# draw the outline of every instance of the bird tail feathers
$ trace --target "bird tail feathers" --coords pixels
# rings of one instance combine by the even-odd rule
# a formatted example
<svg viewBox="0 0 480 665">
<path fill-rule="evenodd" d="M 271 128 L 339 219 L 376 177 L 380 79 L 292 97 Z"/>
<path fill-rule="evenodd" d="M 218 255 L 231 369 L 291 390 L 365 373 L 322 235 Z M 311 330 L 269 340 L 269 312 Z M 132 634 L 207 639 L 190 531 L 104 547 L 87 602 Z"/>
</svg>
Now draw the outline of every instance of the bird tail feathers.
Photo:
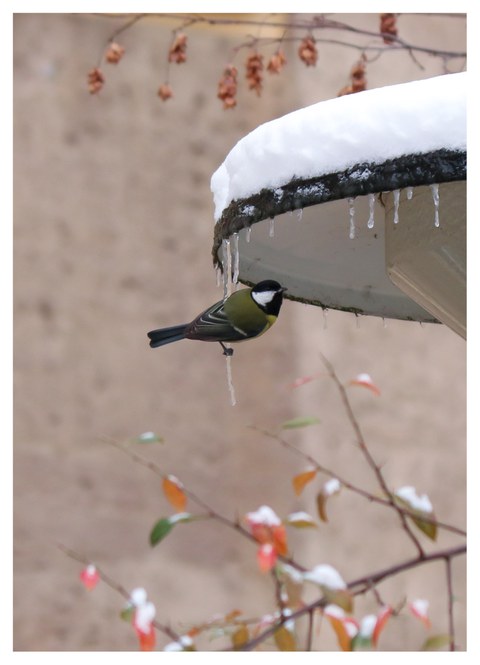
<svg viewBox="0 0 480 665">
<path fill-rule="evenodd" d="M 185 333 L 187 324 L 180 325 L 154 330 L 147 333 L 150 340 L 150 347 L 154 348 L 174 342 L 185 338 Z"/>
</svg>

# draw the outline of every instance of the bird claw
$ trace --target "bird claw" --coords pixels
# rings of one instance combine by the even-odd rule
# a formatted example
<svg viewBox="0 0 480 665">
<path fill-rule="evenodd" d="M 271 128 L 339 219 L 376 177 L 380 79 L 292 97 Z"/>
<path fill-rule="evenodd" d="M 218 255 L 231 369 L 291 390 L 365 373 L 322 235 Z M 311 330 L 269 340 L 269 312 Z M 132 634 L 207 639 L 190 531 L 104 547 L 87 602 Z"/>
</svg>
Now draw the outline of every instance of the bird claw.
<svg viewBox="0 0 480 665">
<path fill-rule="evenodd" d="M 220 343 L 223 349 L 223 355 L 229 357 L 233 356 L 234 350 L 231 348 L 227 348 L 221 341 Z"/>
</svg>

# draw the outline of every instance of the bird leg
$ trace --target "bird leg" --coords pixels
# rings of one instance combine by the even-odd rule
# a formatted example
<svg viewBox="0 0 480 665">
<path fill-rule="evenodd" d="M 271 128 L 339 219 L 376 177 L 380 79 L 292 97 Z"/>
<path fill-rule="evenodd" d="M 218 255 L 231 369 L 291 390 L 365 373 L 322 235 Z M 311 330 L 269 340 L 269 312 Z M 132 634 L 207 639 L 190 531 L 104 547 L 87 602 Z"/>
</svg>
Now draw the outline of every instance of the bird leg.
<svg viewBox="0 0 480 665">
<path fill-rule="evenodd" d="M 223 355 L 229 357 L 233 356 L 234 350 L 231 348 L 227 348 L 221 341 L 219 342 L 223 349 Z"/>
</svg>

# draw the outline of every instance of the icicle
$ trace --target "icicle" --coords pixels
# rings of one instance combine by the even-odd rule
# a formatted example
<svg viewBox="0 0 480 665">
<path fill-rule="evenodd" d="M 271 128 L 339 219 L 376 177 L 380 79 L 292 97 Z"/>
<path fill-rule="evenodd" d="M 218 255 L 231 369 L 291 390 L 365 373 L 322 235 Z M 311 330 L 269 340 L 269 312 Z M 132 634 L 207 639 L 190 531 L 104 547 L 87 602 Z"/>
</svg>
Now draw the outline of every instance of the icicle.
<svg viewBox="0 0 480 665">
<path fill-rule="evenodd" d="M 269 237 L 272 238 L 274 237 L 275 227 L 274 229 L 275 222 L 275 218 L 273 217 L 271 217 L 269 221 Z"/>
<path fill-rule="evenodd" d="M 297 211 L 297 219 L 300 221 L 302 221 L 303 215 L 303 208 L 299 208 Z"/>
<path fill-rule="evenodd" d="M 382 319 L 383 328 L 387 328 L 387 323 L 385 318 L 383 316 Z"/>
<path fill-rule="evenodd" d="M 434 214 L 434 223 L 435 227 L 439 227 L 440 223 L 439 222 L 439 184 L 431 184 L 430 187 L 432 194 L 435 211 Z"/>
<path fill-rule="evenodd" d="M 246 229 L 246 242 L 249 243 L 251 239 L 252 227 L 250 226 L 249 225 Z"/>
<path fill-rule="evenodd" d="M 235 391 L 232 378 L 232 371 L 231 367 L 232 355 L 226 355 L 227 380 L 230 397 L 230 401 L 232 406 L 236 406 L 236 400 Z M 226 346 L 228 348 L 231 346 L 227 343 Z"/>
<path fill-rule="evenodd" d="M 399 209 L 400 193 L 400 189 L 399 191 L 398 189 L 393 191 L 394 207 L 394 218 L 393 220 L 394 224 L 397 224 L 399 220 Z"/>
<path fill-rule="evenodd" d="M 223 276 L 224 296 L 225 300 L 232 292 L 232 261 L 230 241 L 229 239 L 224 239 L 222 242 L 222 258 Z"/>
<path fill-rule="evenodd" d="M 220 287 L 221 281 L 221 270 L 219 266 L 217 265 L 215 269 L 216 277 L 216 286 L 219 287 Z"/>
<path fill-rule="evenodd" d="M 371 192 L 368 196 L 369 208 L 369 216 L 367 224 L 368 228 L 370 229 L 374 227 L 374 218 L 375 198 L 375 194 Z"/>
<path fill-rule="evenodd" d="M 354 315 L 356 320 L 356 328 L 359 329 L 360 327 L 360 317 L 359 315 L 355 313 Z"/>
<path fill-rule="evenodd" d="M 406 188 L 406 195 L 408 200 L 411 200 L 413 196 L 413 187 L 410 186 Z"/>
<path fill-rule="evenodd" d="M 349 217 L 350 223 L 349 238 L 354 240 L 355 236 L 355 217 L 354 198 L 350 197 L 347 200 L 349 208 Z"/>
<path fill-rule="evenodd" d="M 233 233 L 233 273 L 232 281 L 236 288 L 238 282 L 239 272 L 239 264 L 240 260 L 238 243 L 239 245 L 239 237 L 238 233 Z"/>
</svg>

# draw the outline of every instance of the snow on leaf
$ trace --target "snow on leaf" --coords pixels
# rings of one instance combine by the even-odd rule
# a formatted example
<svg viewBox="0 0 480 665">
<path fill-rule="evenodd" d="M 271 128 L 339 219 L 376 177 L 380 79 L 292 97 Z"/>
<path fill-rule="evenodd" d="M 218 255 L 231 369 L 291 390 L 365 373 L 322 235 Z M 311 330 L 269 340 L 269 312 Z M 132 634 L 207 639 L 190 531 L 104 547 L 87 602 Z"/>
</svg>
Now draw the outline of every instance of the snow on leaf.
<svg viewBox="0 0 480 665">
<path fill-rule="evenodd" d="M 408 607 L 411 613 L 423 623 L 426 629 L 428 629 L 432 626 L 428 615 L 429 601 L 425 599 L 417 599 L 408 603 Z"/>
<path fill-rule="evenodd" d="M 381 394 L 379 389 L 373 382 L 369 374 L 365 373 L 358 374 L 354 379 L 349 381 L 349 385 L 364 387 L 368 389 L 378 396 Z"/>
<path fill-rule="evenodd" d="M 327 605 L 324 610 L 324 614 L 329 620 L 336 634 L 339 645 L 342 651 L 352 651 L 352 641 L 358 633 L 358 623 L 352 617 L 348 617 L 342 609 L 334 605 Z"/>
<path fill-rule="evenodd" d="M 347 588 L 346 584 L 336 569 L 327 564 L 322 564 L 315 567 L 310 571 L 303 573 L 303 579 L 319 586 L 329 604 L 336 605 L 347 612 L 351 612 L 353 608 L 353 599 Z"/>
<path fill-rule="evenodd" d="M 183 490 L 183 485 L 175 476 L 169 475 L 163 479 L 162 486 L 164 494 L 167 499 L 174 508 L 179 512 L 184 512 L 187 502 L 187 498 Z"/>
<path fill-rule="evenodd" d="M 162 518 L 157 521 L 151 531 L 150 536 L 150 542 L 151 546 L 155 546 L 168 535 L 173 528 L 174 524 L 170 520 L 169 518 Z"/>
<path fill-rule="evenodd" d="M 415 488 L 411 486 L 405 486 L 395 491 L 394 495 L 397 503 L 401 506 L 408 508 L 415 515 L 410 518 L 420 530 L 432 540 L 436 540 L 437 532 L 437 526 L 434 520 L 435 518 L 430 500 L 426 494 L 421 495 L 417 495 Z"/>
<path fill-rule="evenodd" d="M 262 524 L 268 526 L 275 526 L 281 524 L 281 520 L 276 514 L 269 506 L 263 505 L 256 511 L 250 512 L 246 514 L 245 518 L 249 525 L 251 526 L 255 524 Z"/>
<path fill-rule="evenodd" d="M 81 571 L 80 575 L 80 579 L 85 588 L 89 590 L 93 590 L 99 582 L 100 578 L 99 574 L 96 568 L 93 564 L 89 564 Z"/>
<path fill-rule="evenodd" d="M 314 479 L 317 473 L 317 469 L 310 469 L 296 475 L 292 480 L 292 484 L 296 495 L 300 496 L 305 486 Z"/>
<path fill-rule="evenodd" d="M 148 443 L 163 443 L 164 439 L 152 431 L 148 431 L 141 434 L 134 440 L 134 442 L 143 444 Z"/>
<path fill-rule="evenodd" d="M 396 496 L 401 499 L 413 509 L 423 513 L 429 513 L 433 512 L 433 508 L 431 502 L 426 494 L 418 495 L 415 488 L 412 486 L 404 486 L 395 491 Z"/>
<path fill-rule="evenodd" d="M 298 528 L 309 528 L 318 526 L 313 519 L 309 514 L 303 511 L 297 511 L 299 512 L 292 513 L 286 518 L 285 522 L 289 525 Z"/>
<path fill-rule="evenodd" d="M 317 417 L 311 416 L 307 416 L 303 417 L 298 417 L 284 422 L 281 426 L 282 429 L 292 429 L 301 428 L 313 425 L 320 423 L 320 421 Z"/>
<path fill-rule="evenodd" d="M 145 589 L 141 587 L 136 587 L 138 588 L 133 589 L 130 595 L 130 603 L 135 607 L 141 606 L 147 602 L 147 593 Z"/>
<path fill-rule="evenodd" d="M 152 623 L 154 619 L 156 612 L 154 604 L 150 602 L 144 602 L 137 607 L 133 616 L 133 625 L 138 636 L 141 651 L 153 651 L 155 644 L 155 630 Z"/>
<path fill-rule="evenodd" d="M 321 564 L 316 566 L 311 570 L 304 573 L 303 576 L 304 580 L 309 581 L 320 586 L 333 590 L 341 590 L 346 589 L 346 584 L 336 569 L 328 564 Z"/>
<path fill-rule="evenodd" d="M 188 635 L 182 635 L 178 641 L 171 642 L 166 645 L 163 650 L 166 651 L 194 651 L 195 649 L 194 644 L 192 638 Z"/>
<path fill-rule="evenodd" d="M 329 497 L 339 492 L 341 488 L 341 485 L 339 480 L 335 478 L 330 478 L 323 486 L 321 490 L 317 495 L 316 499 L 317 505 L 317 509 L 319 516 L 322 521 L 327 522 L 328 520 L 326 512 L 326 505 L 328 497 Z"/>
<path fill-rule="evenodd" d="M 284 624 L 276 630 L 274 634 L 274 638 L 276 645 L 280 651 L 296 651 L 297 649 L 295 636 L 293 632 L 288 629 Z"/>
</svg>

